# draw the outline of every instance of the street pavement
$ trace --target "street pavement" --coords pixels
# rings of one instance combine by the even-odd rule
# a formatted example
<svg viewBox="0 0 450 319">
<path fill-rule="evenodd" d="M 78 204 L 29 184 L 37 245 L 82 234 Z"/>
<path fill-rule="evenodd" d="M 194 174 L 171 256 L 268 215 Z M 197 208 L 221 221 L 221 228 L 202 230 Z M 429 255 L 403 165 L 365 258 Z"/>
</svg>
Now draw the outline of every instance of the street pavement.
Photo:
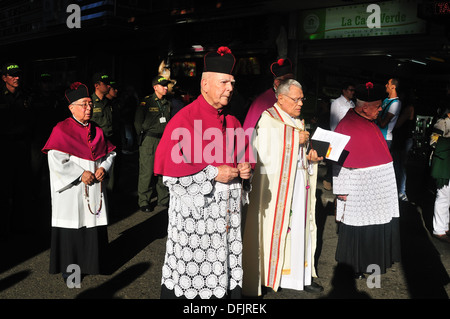
<svg viewBox="0 0 450 319">
<path fill-rule="evenodd" d="M 50 234 L 50 203 L 43 194 L 39 206 L 23 215 L 32 221 L 32 225 L 13 232 L 8 241 L 0 243 L 0 299 L 7 300 L 129 299 L 148 300 L 159 300 L 161 269 L 165 251 L 167 211 L 141 212 L 137 206 L 136 192 L 137 178 L 137 155 L 126 155 L 122 165 L 118 191 L 110 199 L 112 209 L 108 228 L 110 259 L 108 274 L 84 277 L 79 288 L 68 288 L 60 275 L 48 274 Z M 305 299 L 447 299 L 449 295 L 450 244 L 439 241 L 430 235 L 434 201 L 434 193 L 426 165 L 410 164 L 408 168 L 408 188 L 409 202 L 400 202 L 401 213 L 400 220 L 402 261 L 393 265 L 377 282 L 369 278 L 356 280 L 347 269 L 337 267 L 334 257 L 337 240 L 337 225 L 334 219 L 332 191 L 323 190 L 322 181 L 326 167 L 320 166 L 317 194 L 316 220 L 318 229 L 318 242 L 316 254 L 316 264 L 318 277 L 314 280 L 325 288 L 323 292 L 316 294 L 282 288 L 277 292 L 267 291 L 259 301 Z"/>
</svg>

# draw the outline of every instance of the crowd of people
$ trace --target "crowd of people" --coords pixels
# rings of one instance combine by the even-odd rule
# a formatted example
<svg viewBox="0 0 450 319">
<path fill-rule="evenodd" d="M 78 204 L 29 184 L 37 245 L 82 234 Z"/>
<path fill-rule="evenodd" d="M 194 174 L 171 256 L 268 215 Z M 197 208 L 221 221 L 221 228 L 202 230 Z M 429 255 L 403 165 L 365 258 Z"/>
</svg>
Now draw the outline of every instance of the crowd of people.
<svg viewBox="0 0 450 319">
<path fill-rule="evenodd" d="M 139 101 L 134 94 L 126 94 L 119 100 L 117 82 L 106 73 L 95 73 L 92 77 L 92 93 L 85 83 L 75 82 L 64 92 L 64 105 L 44 88 L 51 75 L 42 73 L 39 93 L 27 94 L 20 87 L 21 68 L 15 63 L 6 63 L 2 69 L 3 88 L 0 98 L 0 111 L 6 120 L 0 132 L 0 137 L 15 157 L 2 157 L 11 184 L 3 183 L 0 203 L 6 222 L 2 223 L 1 235 L 7 236 L 12 219 L 25 209 L 20 189 L 29 172 L 39 181 L 44 172 L 49 178 L 51 202 L 51 238 L 50 273 L 61 273 L 65 281 L 69 276 L 67 265 L 78 264 L 84 275 L 102 273 L 108 241 L 108 193 L 113 191 L 118 172 L 114 168 L 124 152 L 131 151 L 131 145 L 136 145 L 139 153 L 138 204 L 142 212 L 154 211 L 151 199 L 156 195 L 156 206 L 168 212 L 167 244 L 161 274 L 161 298 L 234 298 L 262 296 L 264 288 L 285 288 L 317 293 L 324 289 L 313 280 L 317 277 L 314 258 L 317 233 L 315 215 L 318 165 L 325 162 L 327 169 L 323 185 L 336 196 L 336 221 L 340 224 L 335 258 L 338 263 L 352 266 L 357 278 L 363 278 L 370 265 L 378 265 L 382 274 L 396 262 L 400 262 L 399 201 L 406 201 L 406 159 L 411 146 L 415 112 L 413 98 L 399 99 L 400 80 L 393 77 L 383 86 L 369 81 L 361 84 L 343 83 L 340 97 L 327 107 L 324 102 L 325 128 L 351 137 L 339 161 L 331 161 L 314 149 L 307 126 L 301 115 L 305 95 L 302 86 L 295 78 L 290 59 L 280 59 L 272 64 L 273 86 L 254 99 L 244 120 L 239 120 L 228 108 L 234 92 L 236 59 L 229 48 L 221 47 L 205 55 L 199 97 L 174 112 L 168 88 L 171 81 L 158 74 L 152 81 L 153 92 Z M 435 124 L 431 142 L 433 146 L 432 175 L 437 185 L 433 233 L 439 239 L 450 243 L 449 223 L 450 191 L 450 107 Z"/>
</svg>

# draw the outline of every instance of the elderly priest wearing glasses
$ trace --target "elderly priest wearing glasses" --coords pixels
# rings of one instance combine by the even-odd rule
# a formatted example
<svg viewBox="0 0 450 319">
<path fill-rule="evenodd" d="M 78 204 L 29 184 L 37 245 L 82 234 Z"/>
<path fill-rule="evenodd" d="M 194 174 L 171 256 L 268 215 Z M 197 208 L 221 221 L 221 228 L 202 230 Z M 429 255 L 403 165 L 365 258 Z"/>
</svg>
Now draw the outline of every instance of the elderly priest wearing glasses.
<svg viewBox="0 0 450 319">
<path fill-rule="evenodd" d="M 107 212 L 104 181 L 116 155 L 115 148 L 105 137 L 101 128 L 90 121 L 92 113 L 92 102 L 87 87 L 81 83 L 75 81 L 65 93 L 72 116 L 56 125 L 42 151 L 48 155 L 52 204 L 52 216 L 51 221 L 52 227 L 50 265 L 49 272 L 53 274 L 62 273 L 65 280 L 72 271 L 67 266 L 74 264 L 80 267 L 80 274 L 98 274 L 102 272 L 101 263 L 105 256 L 108 241 L 107 236 Z"/>
<path fill-rule="evenodd" d="M 257 123 L 251 142 L 257 158 L 247 210 L 243 240 L 243 294 L 251 297 L 262 296 L 262 285 L 277 291 L 279 287 L 298 290 L 304 290 L 312 293 L 321 292 L 324 288 L 311 279 L 316 276 L 314 265 L 314 257 L 316 242 L 315 205 L 315 194 L 317 175 L 317 162 L 323 159 L 313 148 L 308 153 L 309 132 L 305 130 L 305 123 L 300 117 L 304 96 L 301 84 L 295 80 L 289 79 L 281 82 L 276 90 L 277 101 L 274 105 L 263 112 Z"/>
</svg>

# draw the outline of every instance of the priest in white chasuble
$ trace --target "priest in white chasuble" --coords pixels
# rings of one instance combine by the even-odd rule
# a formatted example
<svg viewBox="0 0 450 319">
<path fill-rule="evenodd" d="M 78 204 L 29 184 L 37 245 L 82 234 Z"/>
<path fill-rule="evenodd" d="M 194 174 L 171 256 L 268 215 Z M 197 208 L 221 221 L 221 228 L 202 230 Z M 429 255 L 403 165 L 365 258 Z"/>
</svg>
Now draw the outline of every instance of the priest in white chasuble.
<svg viewBox="0 0 450 319">
<path fill-rule="evenodd" d="M 101 264 L 105 255 L 108 243 L 107 232 L 107 205 L 104 181 L 116 155 L 115 148 L 105 137 L 101 128 L 94 123 L 90 122 L 92 111 L 92 102 L 87 88 L 83 83 L 75 82 L 65 93 L 72 116 L 56 125 L 42 151 L 48 155 L 50 178 L 52 213 L 51 221 L 52 231 L 51 238 L 50 273 L 62 273 L 64 278 L 68 278 L 68 266 L 72 264 L 79 266 L 81 274 L 98 274 L 102 272 Z"/>
<path fill-rule="evenodd" d="M 256 126 L 252 139 L 252 145 L 256 160 L 249 202 L 247 207 L 243 241 L 243 296 L 258 296 L 262 294 L 261 286 L 271 287 L 276 292 L 279 287 L 318 293 L 324 289 L 311 279 L 316 276 L 314 268 L 314 254 L 316 245 L 315 196 L 317 173 L 317 161 L 322 160 L 312 148 L 307 154 L 309 134 L 305 129 L 304 121 L 299 119 L 304 98 L 302 87 L 297 81 L 290 79 L 282 82 L 277 89 L 277 101 L 274 106 L 264 111 Z"/>
</svg>

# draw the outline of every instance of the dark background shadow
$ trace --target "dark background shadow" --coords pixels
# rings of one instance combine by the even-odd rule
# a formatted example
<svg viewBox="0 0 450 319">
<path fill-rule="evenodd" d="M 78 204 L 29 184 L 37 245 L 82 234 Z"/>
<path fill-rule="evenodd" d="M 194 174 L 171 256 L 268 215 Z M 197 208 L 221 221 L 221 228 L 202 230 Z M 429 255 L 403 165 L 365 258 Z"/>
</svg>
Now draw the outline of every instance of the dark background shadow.
<svg viewBox="0 0 450 319">
<path fill-rule="evenodd" d="M 151 263 L 139 263 L 128 268 L 117 275 L 113 277 L 106 282 L 102 284 L 95 288 L 89 289 L 79 294 L 75 299 L 110 299 L 115 298 L 115 293 L 127 286 L 144 274 L 151 266 Z"/>
<path fill-rule="evenodd" d="M 323 194 L 323 190 L 317 188 L 316 193 L 316 207 L 315 214 L 317 234 L 316 245 L 316 249 L 314 257 L 315 266 L 318 265 L 320 257 L 322 252 L 323 242 L 323 233 L 324 235 L 326 221 L 328 216 L 334 216 L 334 203 L 328 201 L 324 207 L 322 199 Z M 316 272 L 319 276 L 317 266 L 316 267 Z"/>
<path fill-rule="evenodd" d="M 116 239 L 109 243 L 108 251 L 109 257 L 109 262 L 106 271 L 107 274 L 112 274 L 116 271 L 156 239 L 164 238 L 167 234 L 168 219 L 167 210 L 163 210 L 137 225 L 126 230 Z"/>
<path fill-rule="evenodd" d="M 0 291 L 6 290 L 7 289 L 13 286 L 17 283 L 23 280 L 28 277 L 31 273 L 31 271 L 29 270 L 24 270 L 9 276 L 0 280 Z"/>
<path fill-rule="evenodd" d="M 401 202 L 401 209 L 400 227 L 401 241 L 401 247 L 402 263 L 408 288 L 411 298 L 426 298 L 437 299 L 442 298 L 449 299 L 444 286 L 450 282 L 449 276 L 441 260 L 440 254 L 431 240 L 429 231 L 424 227 L 424 221 L 420 212 L 413 204 L 406 202 Z M 437 242 L 436 244 L 448 245 L 449 244 Z"/>
<path fill-rule="evenodd" d="M 338 264 L 334 269 L 333 277 L 331 282 L 332 286 L 332 290 L 325 296 L 319 299 L 372 299 L 366 292 L 358 291 L 356 285 L 355 273 L 352 266 L 347 265 L 343 264 Z"/>
<path fill-rule="evenodd" d="M 50 226 L 45 229 L 36 229 L 29 232 L 21 232 L 21 231 L 11 234 L 7 241 L 0 243 L 0 273 L 8 270 L 9 269 L 50 248 Z"/>
<path fill-rule="evenodd" d="M 449 299 L 444 286 L 450 282 L 450 278 L 442 262 L 440 253 L 435 247 L 450 253 L 450 246 L 446 243 L 440 242 L 431 237 L 433 229 L 432 222 L 434 211 L 435 189 L 434 181 L 430 176 L 430 170 L 428 165 L 423 162 L 411 162 L 407 167 L 407 193 L 409 198 L 409 202 L 400 202 L 400 226 L 402 257 L 402 262 L 405 276 L 411 298 L 442 298 Z"/>
</svg>

